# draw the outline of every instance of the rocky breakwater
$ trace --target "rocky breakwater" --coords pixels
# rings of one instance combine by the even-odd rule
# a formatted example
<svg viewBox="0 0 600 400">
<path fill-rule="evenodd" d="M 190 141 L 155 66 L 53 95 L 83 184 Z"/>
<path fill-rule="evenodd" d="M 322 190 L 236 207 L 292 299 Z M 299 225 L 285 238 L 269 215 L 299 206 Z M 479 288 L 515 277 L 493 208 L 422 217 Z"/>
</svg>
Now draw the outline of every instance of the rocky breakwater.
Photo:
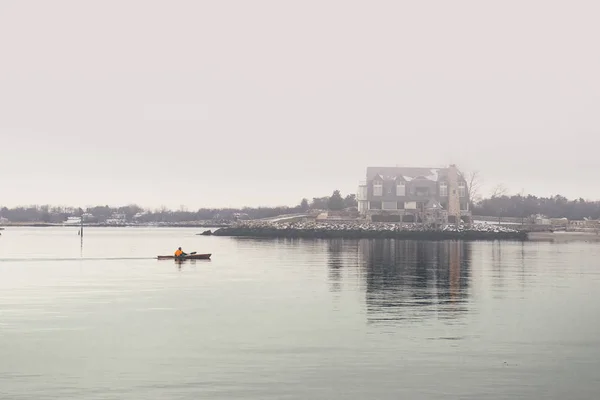
<svg viewBox="0 0 600 400">
<path fill-rule="evenodd" d="M 258 221 L 249 221 L 216 230 L 212 235 L 219 236 L 286 238 L 352 238 L 359 239 L 366 238 L 370 239 L 381 238 L 416 240 L 527 240 L 527 233 L 506 227 L 483 224 L 463 225 L 459 227 L 449 225 L 438 229 L 431 229 L 419 224 L 399 224 L 347 222 L 310 222 L 278 223 Z"/>
</svg>

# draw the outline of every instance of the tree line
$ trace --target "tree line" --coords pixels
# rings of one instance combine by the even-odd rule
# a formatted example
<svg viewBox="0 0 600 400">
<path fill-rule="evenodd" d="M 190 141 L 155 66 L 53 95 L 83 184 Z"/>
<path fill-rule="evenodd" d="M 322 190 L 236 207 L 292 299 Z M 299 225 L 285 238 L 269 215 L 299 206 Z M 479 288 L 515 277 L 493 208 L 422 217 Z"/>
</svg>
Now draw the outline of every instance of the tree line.
<svg viewBox="0 0 600 400">
<path fill-rule="evenodd" d="M 47 205 L 9 208 L 0 207 L 0 218 L 4 218 L 11 222 L 22 222 L 61 223 L 71 216 L 80 216 L 85 213 L 94 216 L 88 222 L 102 223 L 118 214 L 122 215 L 127 222 L 136 221 L 142 223 L 165 222 L 208 221 L 206 220 L 227 221 L 239 219 L 257 219 L 274 217 L 279 215 L 300 213 L 318 210 L 345 211 L 356 213 L 357 202 L 354 193 L 344 196 L 336 189 L 331 196 L 315 197 L 310 200 L 304 197 L 297 206 L 226 208 L 202 208 L 195 211 L 181 210 L 170 210 L 165 207 L 157 210 L 148 210 L 136 205 L 130 205 L 118 207 L 100 206 L 86 208 L 54 207 Z M 510 195 L 495 193 L 491 197 L 479 200 L 471 205 L 473 215 L 485 216 L 525 218 L 532 215 L 541 214 L 551 218 L 560 218 L 565 217 L 571 220 L 581 220 L 585 218 L 600 219 L 600 201 L 592 201 L 581 199 L 570 200 L 563 196 L 539 197 L 531 195 Z"/>
<path fill-rule="evenodd" d="M 523 218 L 539 214 L 544 215 L 550 218 L 566 218 L 570 220 L 596 219 L 600 219 L 600 201 L 589 201 L 582 198 L 570 200 L 563 196 L 559 195 L 548 197 L 539 197 L 531 195 L 494 195 L 489 198 L 483 199 L 473 205 L 472 210 L 473 215 L 490 216 Z"/>
<path fill-rule="evenodd" d="M 346 210 L 355 211 L 357 206 L 355 194 L 350 194 L 344 197 L 339 190 L 334 190 L 331 196 L 315 197 L 311 200 L 304 198 L 296 206 L 225 208 L 203 208 L 193 211 L 183 209 L 177 210 L 170 210 L 165 207 L 155 210 L 148 210 L 134 204 L 121 207 L 99 206 L 84 208 L 62 207 L 43 205 L 24 206 L 12 208 L 0 207 L 0 217 L 12 222 L 35 223 L 62 223 L 69 217 L 86 215 L 86 222 L 103 223 L 112 218 L 121 217 L 127 222 L 152 223 L 162 222 L 173 223 L 192 221 L 230 221 L 240 219 L 257 219 L 273 217 L 284 214 L 293 214 L 307 212 L 314 210 L 326 210 L 337 211 Z"/>
</svg>

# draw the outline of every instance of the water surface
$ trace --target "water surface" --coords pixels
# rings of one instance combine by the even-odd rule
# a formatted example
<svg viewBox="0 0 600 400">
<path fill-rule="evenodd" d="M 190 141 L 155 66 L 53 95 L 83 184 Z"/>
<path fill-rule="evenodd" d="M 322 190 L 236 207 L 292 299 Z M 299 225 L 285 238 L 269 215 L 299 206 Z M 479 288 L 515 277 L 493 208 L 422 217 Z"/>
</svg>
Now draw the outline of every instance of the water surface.
<svg viewBox="0 0 600 400">
<path fill-rule="evenodd" d="M 82 246 L 76 228 L 7 228 L 0 238 L 0 399 L 371 399 L 482 399 L 591 399 L 600 397 L 600 245 L 588 243 L 420 242 L 386 240 L 358 240 L 244 239 L 196 236 L 203 229 L 133 228 L 87 228 Z M 212 252 L 213 260 L 178 263 L 153 259 L 157 254 L 170 254 L 180 245 L 185 251 Z"/>
</svg>

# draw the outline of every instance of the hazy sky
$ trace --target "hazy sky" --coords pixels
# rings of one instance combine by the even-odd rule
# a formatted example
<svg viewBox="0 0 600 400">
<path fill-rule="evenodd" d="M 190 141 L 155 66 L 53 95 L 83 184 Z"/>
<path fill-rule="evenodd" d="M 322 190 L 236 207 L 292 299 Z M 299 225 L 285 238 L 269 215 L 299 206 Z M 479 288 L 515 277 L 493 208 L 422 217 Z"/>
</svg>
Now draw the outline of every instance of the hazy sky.
<svg viewBox="0 0 600 400">
<path fill-rule="evenodd" d="M 0 205 L 44 203 L 76 205 L 137 203 L 149 207 L 268 205 L 299 203 L 300 198 L 327 195 L 334 189 L 354 193 L 368 166 L 443 166 L 453 162 L 465 170 L 480 170 L 486 182 L 485 195 L 499 182 L 513 192 L 525 191 L 541 195 L 560 193 L 569 197 L 599 198 L 600 147 L 600 30 L 598 1 L 152 1 L 0 1 Z"/>
</svg>

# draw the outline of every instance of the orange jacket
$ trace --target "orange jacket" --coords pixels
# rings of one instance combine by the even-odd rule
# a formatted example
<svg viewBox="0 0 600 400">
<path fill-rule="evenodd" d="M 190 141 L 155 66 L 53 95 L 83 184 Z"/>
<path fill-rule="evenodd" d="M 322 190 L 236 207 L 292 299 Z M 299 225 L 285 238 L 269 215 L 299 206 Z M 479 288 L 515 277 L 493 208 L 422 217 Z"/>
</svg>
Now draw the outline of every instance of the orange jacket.
<svg viewBox="0 0 600 400">
<path fill-rule="evenodd" d="M 178 250 L 175 251 L 174 255 L 177 257 L 181 256 L 183 253 L 183 251 L 178 249 Z"/>
</svg>

